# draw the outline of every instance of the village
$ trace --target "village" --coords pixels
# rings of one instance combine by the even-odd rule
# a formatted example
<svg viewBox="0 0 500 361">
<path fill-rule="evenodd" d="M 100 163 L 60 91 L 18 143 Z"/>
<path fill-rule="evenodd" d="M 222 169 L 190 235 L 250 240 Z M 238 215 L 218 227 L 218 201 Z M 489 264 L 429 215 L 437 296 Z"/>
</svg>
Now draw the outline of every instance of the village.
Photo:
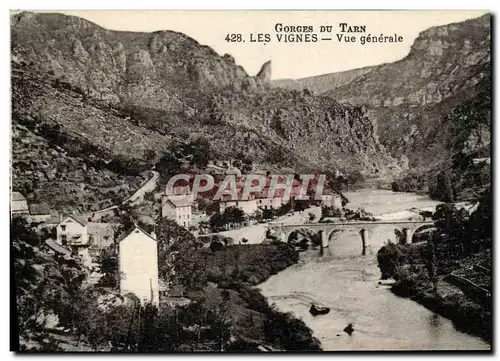
<svg viewBox="0 0 500 361">
<path fill-rule="evenodd" d="M 42 234 L 49 235 L 44 242 L 51 254 L 79 259 L 88 271 L 88 285 L 98 285 L 103 275 L 100 269 L 99 259 L 102 252 L 113 247 L 118 248 L 118 253 L 119 295 L 136 297 L 144 304 L 157 304 L 161 302 L 182 303 L 187 302 L 177 290 L 169 288 L 158 276 L 158 254 L 155 227 L 158 220 L 167 219 L 188 230 L 208 247 L 215 241 L 222 239 L 233 244 L 246 244 L 265 243 L 275 239 L 263 225 L 280 218 L 303 223 L 319 220 L 318 209 L 342 209 L 342 199 L 339 193 L 324 189 L 321 201 L 303 202 L 300 197 L 303 184 L 299 178 L 293 179 L 288 200 L 283 189 L 274 190 L 269 172 L 260 175 L 267 181 L 260 191 L 252 192 L 246 197 L 242 197 L 246 176 L 234 168 L 226 169 L 222 165 L 211 164 L 207 166 L 216 182 L 210 191 L 192 195 L 192 182 L 177 182 L 173 188 L 173 194 L 166 191 L 165 184 L 160 184 L 158 172 L 153 171 L 150 179 L 122 204 L 90 213 L 79 214 L 75 213 L 57 214 L 44 204 L 30 203 L 22 193 L 13 190 L 11 198 L 11 216 L 23 218 Z M 127 212 L 131 209 L 139 209 L 149 202 L 153 204 L 154 214 L 141 214 L 125 232 L 115 214 Z M 235 178 L 238 198 L 234 199 L 229 189 L 224 189 L 219 200 L 213 200 L 214 193 L 221 186 L 225 186 L 223 179 L 227 174 Z M 280 183 L 284 182 L 284 177 L 278 177 Z M 308 208 L 316 211 L 307 214 Z"/>
</svg>

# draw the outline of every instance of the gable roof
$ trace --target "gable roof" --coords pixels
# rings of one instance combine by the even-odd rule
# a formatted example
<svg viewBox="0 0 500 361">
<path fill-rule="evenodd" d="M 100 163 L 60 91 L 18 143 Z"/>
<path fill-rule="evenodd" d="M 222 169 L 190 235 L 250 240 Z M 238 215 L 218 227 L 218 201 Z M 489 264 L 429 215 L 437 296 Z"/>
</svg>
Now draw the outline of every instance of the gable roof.
<svg viewBox="0 0 500 361">
<path fill-rule="evenodd" d="M 114 227 L 118 224 L 114 223 L 110 223 L 92 222 L 88 222 L 87 225 L 87 232 L 89 236 L 91 235 L 95 237 L 103 237 L 107 236 L 113 238 L 114 236 Z"/>
<path fill-rule="evenodd" d="M 55 241 L 52 239 L 48 238 L 45 242 L 48 247 L 49 247 L 56 252 L 59 253 L 66 255 L 71 255 L 71 251 L 59 244 Z"/>
<path fill-rule="evenodd" d="M 72 215 L 66 215 L 60 223 L 63 223 L 67 218 L 71 218 L 75 221 L 83 226 L 86 226 L 88 222 L 88 221 L 85 220 L 77 216 L 70 214 Z"/>
<path fill-rule="evenodd" d="M 20 192 L 14 191 L 13 191 L 11 195 L 11 201 L 26 201 L 26 199 Z"/>
<path fill-rule="evenodd" d="M 186 197 L 186 198 L 179 199 L 175 199 L 167 198 L 165 202 L 168 203 L 172 204 L 175 208 L 190 206 L 194 205 L 193 204 L 192 200 L 190 198 Z"/>
<path fill-rule="evenodd" d="M 120 243 L 131 235 L 131 234 L 136 233 L 137 230 L 144 234 L 156 242 L 158 241 L 151 235 L 147 232 L 141 228 L 139 226 L 135 225 L 134 229 L 125 236 L 120 239 L 119 242 Z"/>
</svg>

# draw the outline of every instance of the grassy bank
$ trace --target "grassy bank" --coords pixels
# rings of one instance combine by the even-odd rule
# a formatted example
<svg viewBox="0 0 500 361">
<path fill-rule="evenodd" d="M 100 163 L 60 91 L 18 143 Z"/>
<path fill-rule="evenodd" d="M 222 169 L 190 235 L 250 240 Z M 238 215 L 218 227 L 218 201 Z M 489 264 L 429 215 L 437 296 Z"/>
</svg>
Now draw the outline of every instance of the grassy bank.
<svg viewBox="0 0 500 361">
<path fill-rule="evenodd" d="M 222 314 L 229 319 L 229 326 L 232 341 L 227 351 L 247 351 L 251 352 L 265 349 L 270 350 L 295 351 L 321 351 L 319 341 L 312 336 L 312 332 L 302 321 L 297 319 L 290 313 L 284 313 L 269 305 L 266 298 L 252 287 L 264 281 L 273 275 L 298 261 L 298 254 L 287 244 L 269 245 L 255 244 L 257 245 L 234 245 L 215 251 L 208 249 L 199 249 L 182 259 L 177 260 L 175 268 L 179 270 L 178 279 L 187 291 L 187 297 L 209 309 L 219 309 Z"/>
<path fill-rule="evenodd" d="M 433 311 L 450 319 L 459 330 L 478 336 L 491 344 L 492 330 L 492 251 L 492 197 L 489 189 L 478 196 L 476 209 L 471 213 L 463 208 L 458 209 L 452 204 L 439 204 L 433 216 L 435 230 L 426 237 L 426 242 L 411 244 L 398 244 L 388 243 L 377 252 L 378 265 L 381 271 L 382 279 L 394 278 L 396 282 L 391 289 L 395 294 L 412 299 Z"/>
<path fill-rule="evenodd" d="M 487 275 L 474 273 L 472 266 L 479 263 L 486 264 L 491 262 L 490 251 L 482 251 L 472 256 L 462 258 L 458 260 L 438 262 L 438 266 L 434 278 L 425 262 L 425 255 L 427 251 L 427 244 L 409 245 L 390 245 L 397 257 L 393 257 L 395 267 L 391 268 L 389 262 L 382 261 L 379 252 L 379 265 L 383 271 L 383 278 L 393 277 L 396 281 L 390 290 L 398 296 L 408 298 L 436 313 L 451 320 L 456 328 L 462 332 L 477 336 L 491 344 L 492 334 L 492 306 L 491 299 L 483 295 L 482 289 L 491 291 L 491 277 Z M 465 278 L 474 280 L 475 284 L 479 284 L 478 290 L 465 288 L 450 281 L 451 275 L 459 274 Z"/>
</svg>

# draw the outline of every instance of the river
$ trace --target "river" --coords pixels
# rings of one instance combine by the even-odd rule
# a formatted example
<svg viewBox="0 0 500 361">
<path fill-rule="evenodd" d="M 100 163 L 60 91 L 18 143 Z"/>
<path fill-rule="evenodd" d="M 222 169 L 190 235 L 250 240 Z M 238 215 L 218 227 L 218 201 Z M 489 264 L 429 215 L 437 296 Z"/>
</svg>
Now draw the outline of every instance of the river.
<svg viewBox="0 0 500 361">
<path fill-rule="evenodd" d="M 273 276 L 259 286 L 263 294 L 282 311 L 294 313 L 296 317 L 300 318 L 313 330 L 314 336 L 320 340 L 323 350 L 479 350 L 490 349 L 490 345 L 476 337 L 468 335 L 456 330 L 450 321 L 430 311 L 413 301 L 395 296 L 388 287 L 378 284 L 380 272 L 377 266 L 376 253 L 386 240 L 394 238 L 394 226 L 378 226 L 370 236 L 367 256 L 361 256 L 361 238 L 355 229 L 333 234 L 330 240 L 330 255 L 320 257 L 318 251 L 312 250 L 301 253 L 301 259 L 298 263 Z M 409 211 L 410 207 L 432 209 L 437 203 L 424 196 L 379 190 L 364 190 L 345 194 L 350 201 L 348 207 L 353 208 L 362 207 L 383 219 L 406 219 L 415 214 Z M 329 314 L 314 317 L 308 312 L 312 302 L 332 308 Z M 342 330 L 351 322 L 355 330 L 350 336 Z"/>
</svg>

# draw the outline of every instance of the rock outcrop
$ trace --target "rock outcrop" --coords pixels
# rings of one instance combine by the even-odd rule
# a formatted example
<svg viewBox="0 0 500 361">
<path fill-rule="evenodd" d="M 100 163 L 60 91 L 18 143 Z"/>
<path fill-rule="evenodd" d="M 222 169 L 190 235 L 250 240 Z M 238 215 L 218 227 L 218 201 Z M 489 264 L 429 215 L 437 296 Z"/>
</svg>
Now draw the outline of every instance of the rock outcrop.
<svg viewBox="0 0 500 361">
<path fill-rule="evenodd" d="M 165 148 L 174 141 L 181 141 L 202 137 L 208 140 L 215 149 L 216 156 L 226 159 L 242 153 L 263 166 L 293 170 L 358 170 L 369 176 L 379 177 L 388 170 L 397 172 L 399 167 L 379 143 L 369 115 L 362 106 L 343 106 L 330 97 L 319 97 L 310 93 L 270 88 L 271 62 L 266 62 L 258 74 L 250 77 L 229 53 L 221 56 L 210 48 L 183 34 L 171 31 L 159 31 L 152 33 L 139 33 L 111 31 L 79 18 L 57 14 L 41 14 L 22 13 L 11 16 L 12 55 L 24 74 L 30 73 L 49 80 L 48 94 L 23 93 L 23 89 L 38 88 L 42 80 L 22 77 L 19 99 L 27 98 L 29 104 L 23 112 L 23 116 L 35 116 L 40 124 L 47 122 L 53 125 L 55 118 L 64 131 L 86 134 L 92 143 L 109 146 L 122 139 L 131 125 L 141 127 L 152 136 L 152 143 L 144 139 L 131 145 L 131 149 L 143 149 L 129 154 L 135 158 L 141 158 L 146 149 L 156 144 L 156 138 L 166 137 Z M 99 109 L 105 108 L 120 115 L 120 120 L 131 124 L 113 129 L 113 124 L 92 116 L 97 105 Z M 82 97 L 74 107 L 67 106 L 75 96 L 74 91 Z M 118 143 L 116 149 L 123 148 Z"/>
<path fill-rule="evenodd" d="M 270 82 L 272 74 L 271 64 L 271 60 L 270 60 L 265 63 L 262 66 L 256 77 L 265 84 L 267 84 Z"/>
<path fill-rule="evenodd" d="M 450 120 L 457 109 L 464 104 L 475 103 L 479 96 L 484 97 L 490 87 L 491 69 L 490 65 L 491 51 L 491 15 L 488 14 L 478 18 L 458 23 L 431 28 L 422 32 L 415 41 L 408 55 L 400 61 L 349 71 L 290 81 L 276 81 L 272 84 L 290 88 L 305 87 L 332 97 L 339 101 L 365 106 L 370 117 L 375 123 L 380 141 L 393 156 L 398 157 L 403 154 L 409 158 L 409 166 L 427 168 L 448 159 L 458 149 L 449 146 L 456 141 L 455 127 Z M 481 128 L 472 131 L 471 138 L 467 145 L 469 154 L 489 145 L 489 134 L 484 132 L 490 123 L 490 116 L 482 110 L 480 115 L 486 117 Z M 481 124 L 470 118 L 470 124 Z"/>
</svg>

